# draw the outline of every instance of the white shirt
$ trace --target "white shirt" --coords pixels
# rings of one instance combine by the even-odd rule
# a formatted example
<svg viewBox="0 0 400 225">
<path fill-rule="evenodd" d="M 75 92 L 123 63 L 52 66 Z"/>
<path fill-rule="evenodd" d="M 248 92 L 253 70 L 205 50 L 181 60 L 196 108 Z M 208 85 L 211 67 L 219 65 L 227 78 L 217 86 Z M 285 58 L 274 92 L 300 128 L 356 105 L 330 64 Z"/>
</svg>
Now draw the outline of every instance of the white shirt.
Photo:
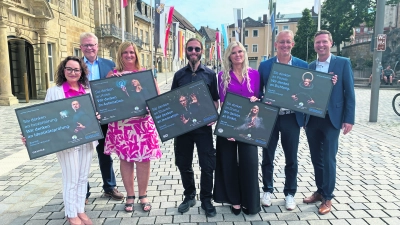
<svg viewBox="0 0 400 225">
<path fill-rule="evenodd" d="M 330 55 L 325 62 L 322 62 L 317 59 L 316 64 L 316 71 L 327 73 L 329 72 L 329 66 L 331 59 L 331 53 Z"/>
<path fill-rule="evenodd" d="M 281 112 L 290 110 L 286 108 L 280 108 L 280 110 Z M 287 64 L 289 65 L 292 65 L 292 56 Z M 278 57 L 276 59 L 278 63 L 280 63 Z"/>
</svg>

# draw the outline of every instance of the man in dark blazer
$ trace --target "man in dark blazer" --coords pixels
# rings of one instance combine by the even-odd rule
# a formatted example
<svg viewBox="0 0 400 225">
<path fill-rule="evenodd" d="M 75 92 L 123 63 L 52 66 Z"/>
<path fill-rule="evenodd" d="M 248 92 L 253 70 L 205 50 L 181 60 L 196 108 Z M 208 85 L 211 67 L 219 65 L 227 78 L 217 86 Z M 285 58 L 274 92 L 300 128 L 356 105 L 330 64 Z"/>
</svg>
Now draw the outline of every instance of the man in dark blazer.
<svg viewBox="0 0 400 225">
<path fill-rule="evenodd" d="M 85 63 L 88 67 L 89 72 L 88 79 L 91 80 L 103 79 L 106 78 L 106 75 L 115 68 L 115 63 L 110 60 L 98 57 L 97 55 L 98 51 L 98 39 L 93 33 L 85 32 L 80 35 L 80 48 L 84 56 L 83 58 Z M 122 200 L 125 196 L 117 190 L 116 185 L 116 180 L 113 168 L 113 161 L 110 155 L 104 155 L 104 149 L 105 139 L 100 139 L 98 144 L 96 148 L 98 156 L 100 169 L 102 175 L 104 195 L 108 197 L 111 197 L 116 200 Z M 108 124 L 103 124 L 105 125 L 101 125 L 102 131 L 105 137 L 107 132 Z M 88 198 L 90 194 L 89 190 L 90 188 L 88 183 L 88 192 L 86 198 L 86 203 L 88 203 Z"/>
<path fill-rule="evenodd" d="M 274 167 L 273 163 L 279 137 L 279 132 L 281 135 L 281 143 L 285 156 L 286 161 L 285 170 L 285 182 L 284 191 L 286 204 L 285 205 L 288 210 L 292 210 L 296 208 L 296 203 L 294 199 L 294 196 L 297 190 L 297 183 L 298 163 L 297 158 L 300 128 L 304 126 L 304 114 L 287 109 L 281 108 L 268 145 L 267 148 L 263 148 L 262 174 L 263 176 L 263 189 L 264 193 L 261 199 L 262 205 L 269 207 L 271 204 L 271 196 L 274 190 L 273 183 L 273 173 Z M 282 30 L 276 37 L 276 41 L 274 45 L 277 50 L 277 56 L 271 58 L 261 63 L 258 70 L 261 76 L 260 89 L 260 93 L 264 93 L 264 87 L 267 83 L 270 73 L 271 68 L 274 63 L 280 63 L 287 64 L 299 67 L 308 68 L 308 63 L 291 55 L 291 50 L 295 44 L 293 32 L 289 30 Z"/>
<path fill-rule="evenodd" d="M 326 214 L 331 211 L 333 194 L 336 180 L 336 155 L 338 151 L 338 141 L 341 127 L 344 135 L 351 131 L 355 118 L 355 99 L 353 75 L 349 59 L 333 55 L 329 52 L 333 43 L 331 33 L 325 30 L 321 30 L 316 33 L 314 37 L 314 48 L 318 56 L 317 60 L 312 62 L 308 68 L 336 75 L 336 78 L 328 105 L 328 109 L 325 118 L 311 116 L 307 116 L 306 121 L 306 133 L 310 150 L 311 158 L 314 169 L 315 179 L 317 190 L 309 197 L 303 199 L 303 203 L 312 203 L 320 201 L 322 202 L 319 208 L 319 214 Z"/>
</svg>

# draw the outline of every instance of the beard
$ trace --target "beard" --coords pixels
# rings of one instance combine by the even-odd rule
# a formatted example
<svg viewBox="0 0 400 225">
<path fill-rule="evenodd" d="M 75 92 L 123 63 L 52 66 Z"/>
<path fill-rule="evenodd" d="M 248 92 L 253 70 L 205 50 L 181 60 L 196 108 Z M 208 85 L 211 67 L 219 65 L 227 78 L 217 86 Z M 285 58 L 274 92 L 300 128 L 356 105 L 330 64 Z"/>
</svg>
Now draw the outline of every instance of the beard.
<svg viewBox="0 0 400 225">
<path fill-rule="evenodd" d="M 201 54 L 197 54 L 196 52 L 196 56 L 198 57 L 190 57 L 194 55 L 192 55 L 186 54 L 186 56 L 189 61 L 189 62 L 193 68 L 198 62 L 199 62 L 201 58 Z"/>
</svg>

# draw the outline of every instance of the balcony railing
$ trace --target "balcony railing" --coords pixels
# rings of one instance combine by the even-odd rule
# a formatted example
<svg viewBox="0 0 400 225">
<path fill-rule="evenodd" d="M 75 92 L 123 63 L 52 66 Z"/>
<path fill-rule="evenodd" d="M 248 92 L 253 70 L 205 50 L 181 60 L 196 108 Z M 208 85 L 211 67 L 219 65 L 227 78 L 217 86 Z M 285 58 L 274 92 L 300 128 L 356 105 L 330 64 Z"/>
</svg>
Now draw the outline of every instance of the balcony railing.
<svg viewBox="0 0 400 225">
<path fill-rule="evenodd" d="M 100 33 L 101 37 L 112 37 L 117 38 L 122 40 L 122 29 L 118 27 L 113 24 L 101 24 L 101 31 Z M 142 48 L 143 42 L 140 38 L 128 32 L 124 31 L 124 38 L 126 41 L 130 41 L 136 44 L 137 46 Z"/>
</svg>

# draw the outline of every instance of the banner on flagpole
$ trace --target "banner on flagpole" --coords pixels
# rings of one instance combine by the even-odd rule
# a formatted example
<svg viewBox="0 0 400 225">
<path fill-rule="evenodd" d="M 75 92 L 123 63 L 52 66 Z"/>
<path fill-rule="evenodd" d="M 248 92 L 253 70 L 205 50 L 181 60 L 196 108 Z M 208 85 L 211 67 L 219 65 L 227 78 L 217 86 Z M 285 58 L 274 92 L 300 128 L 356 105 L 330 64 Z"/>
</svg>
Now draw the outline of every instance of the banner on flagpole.
<svg viewBox="0 0 400 225">
<path fill-rule="evenodd" d="M 228 36 L 226 31 L 229 29 L 227 29 L 225 24 L 221 24 L 221 31 L 224 42 L 224 47 L 225 51 L 228 46 L 229 44 L 229 41 Z"/>
<path fill-rule="evenodd" d="M 237 41 L 241 42 L 241 38 L 243 29 L 242 23 L 243 25 L 242 10 L 241 8 L 233 8 L 234 12 L 235 30 L 235 37 L 236 41 Z"/>
<path fill-rule="evenodd" d="M 174 7 L 172 6 L 170 7 L 166 7 L 166 25 L 165 36 L 163 49 L 164 57 L 168 56 L 167 55 L 167 49 L 169 41 L 169 37 L 170 29 L 172 22 L 173 15 L 174 9 Z"/>
<path fill-rule="evenodd" d="M 174 44 L 173 42 L 174 46 L 174 61 L 178 61 L 179 55 L 179 32 L 178 34 L 179 30 L 179 22 L 174 22 L 173 24 L 173 28 Z"/>
</svg>

